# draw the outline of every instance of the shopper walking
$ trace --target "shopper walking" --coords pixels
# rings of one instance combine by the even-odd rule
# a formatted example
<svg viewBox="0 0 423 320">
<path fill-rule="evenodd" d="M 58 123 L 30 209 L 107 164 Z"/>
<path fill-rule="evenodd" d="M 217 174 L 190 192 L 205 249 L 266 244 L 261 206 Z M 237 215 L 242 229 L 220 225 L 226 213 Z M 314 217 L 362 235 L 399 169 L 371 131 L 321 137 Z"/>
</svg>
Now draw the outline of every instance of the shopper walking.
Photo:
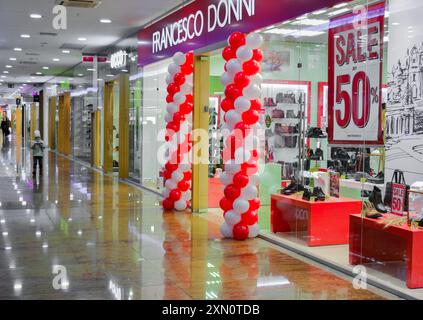
<svg viewBox="0 0 423 320">
<path fill-rule="evenodd" d="M 10 133 L 10 120 L 6 117 L 8 116 L 4 116 L 1 122 L 1 128 L 3 136 L 3 143 L 6 139 L 6 138 Z"/>
<path fill-rule="evenodd" d="M 44 143 L 41 138 L 40 130 L 36 130 L 34 133 L 35 140 L 33 142 L 31 146 L 32 151 L 33 155 L 33 175 L 35 176 L 36 174 L 37 166 L 39 167 L 39 171 L 40 175 L 42 175 L 43 165 L 43 160 L 44 150 L 45 148 Z"/>
</svg>

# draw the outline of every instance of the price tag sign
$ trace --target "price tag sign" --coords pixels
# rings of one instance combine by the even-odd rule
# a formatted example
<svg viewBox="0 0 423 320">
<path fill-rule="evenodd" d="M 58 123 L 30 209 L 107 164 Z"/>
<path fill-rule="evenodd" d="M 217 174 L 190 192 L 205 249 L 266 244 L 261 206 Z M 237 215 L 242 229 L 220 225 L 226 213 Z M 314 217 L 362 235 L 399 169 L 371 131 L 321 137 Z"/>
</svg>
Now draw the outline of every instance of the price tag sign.
<svg viewBox="0 0 423 320">
<path fill-rule="evenodd" d="M 384 23 L 385 6 L 383 2 L 372 6 L 357 6 L 349 13 L 331 20 L 329 32 L 329 77 L 328 100 L 328 138 L 330 144 L 351 145 L 358 144 L 383 145 L 382 120 L 382 74 Z"/>
<path fill-rule="evenodd" d="M 393 183 L 392 186 L 392 193 L 391 208 L 391 212 L 394 214 L 402 216 L 404 215 L 404 206 L 406 194 L 406 185 Z"/>
</svg>

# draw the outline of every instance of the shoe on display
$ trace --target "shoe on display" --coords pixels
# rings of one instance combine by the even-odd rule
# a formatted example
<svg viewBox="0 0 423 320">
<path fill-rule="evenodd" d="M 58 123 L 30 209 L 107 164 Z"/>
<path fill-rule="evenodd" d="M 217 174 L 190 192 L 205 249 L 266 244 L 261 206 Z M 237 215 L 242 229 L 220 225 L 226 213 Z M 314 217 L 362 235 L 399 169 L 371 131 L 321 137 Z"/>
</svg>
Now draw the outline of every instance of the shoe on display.
<svg viewBox="0 0 423 320">
<path fill-rule="evenodd" d="M 373 219 L 377 219 L 384 216 L 381 215 L 383 214 L 378 213 L 373 203 L 372 203 L 368 201 L 364 201 L 363 203 L 362 212 L 365 217 Z"/>
<path fill-rule="evenodd" d="M 282 193 L 285 195 L 291 195 L 304 190 L 304 186 L 294 181 L 292 181 L 287 187 L 282 190 Z"/>
<path fill-rule="evenodd" d="M 311 197 L 315 197 L 315 201 L 325 201 L 326 197 L 326 196 L 321 187 L 315 187 L 312 192 Z"/>
<path fill-rule="evenodd" d="M 356 181 L 360 182 L 362 178 L 364 178 L 368 181 L 372 178 L 368 173 L 364 172 L 356 172 L 354 176 L 355 181 Z"/>
<path fill-rule="evenodd" d="M 315 151 L 315 156 L 316 156 L 320 159 L 318 160 L 323 160 L 323 150 L 321 148 L 317 148 Z"/>
<path fill-rule="evenodd" d="M 369 202 L 373 204 L 375 209 L 380 213 L 387 213 L 388 210 L 387 209 L 385 205 L 383 204 L 382 197 L 381 189 L 375 186 L 369 197 Z"/>
<path fill-rule="evenodd" d="M 306 201 L 310 201 L 311 195 L 310 191 L 307 189 L 305 189 L 303 194 L 302 199 Z"/>
<path fill-rule="evenodd" d="M 384 184 L 384 179 L 385 181 L 384 174 L 383 172 L 379 172 L 375 177 L 372 177 L 367 180 L 371 183 L 378 184 Z"/>
<path fill-rule="evenodd" d="M 321 128 L 315 127 L 310 127 L 307 132 L 306 135 L 306 137 L 311 138 L 326 138 L 326 135 L 322 132 Z"/>
<path fill-rule="evenodd" d="M 335 151 L 334 158 L 332 159 L 341 160 L 350 160 L 350 157 L 348 153 L 343 149 L 340 148 Z"/>
</svg>

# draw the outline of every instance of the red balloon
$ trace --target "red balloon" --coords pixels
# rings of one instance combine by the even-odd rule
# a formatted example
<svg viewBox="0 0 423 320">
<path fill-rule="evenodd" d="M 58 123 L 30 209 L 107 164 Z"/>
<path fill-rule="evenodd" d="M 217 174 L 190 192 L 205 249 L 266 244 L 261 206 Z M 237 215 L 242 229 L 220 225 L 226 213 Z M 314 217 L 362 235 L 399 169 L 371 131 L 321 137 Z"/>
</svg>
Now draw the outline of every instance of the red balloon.
<svg viewBox="0 0 423 320">
<path fill-rule="evenodd" d="M 241 188 L 243 188 L 248 185 L 249 181 L 249 180 L 248 176 L 242 173 L 243 172 L 239 172 L 235 174 L 233 178 L 233 183 L 236 187 Z"/>
<path fill-rule="evenodd" d="M 167 210 L 172 210 L 174 205 L 174 202 L 168 198 L 166 199 L 164 199 L 162 203 L 164 209 Z"/>
<path fill-rule="evenodd" d="M 168 96 L 167 94 L 166 101 L 168 103 L 174 102 L 173 101 L 173 97 L 174 95 L 173 94 L 169 94 Z"/>
<path fill-rule="evenodd" d="M 193 107 L 192 103 L 186 101 L 180 105 L 180 111 L 181 113 L 186 115 L 191 113 L 193 111 Z"/>
<path fill-rule="evenodd" d="M 169 122 L 166 127 L 169 130 L 173 132 L 178 132 L 180 128 L 181 127 L 177 124 L 173 122 Z"/>
<path fill-rule="evenodd" d="M 190 63 L 186 62 L 185 64 L 181 66 L 181 72 L 186 75 L 190 75 L 193 71 L 193 65 Z"/>
<path fill-rule="evenodd" d="M 184 180 L 187 181 L 191 181 L 192 175 L 191 171 L 187 171 L 185 172 L 184 173 Z"/>
<path fill-rule="evenodd" d="M 251 76 L 256 74 L 260 72 L 261 68 L 260 69 L 260 65 L 256 60 L 252 59 L 243 64 L 243 69 L 246 75 Z"/>
<path fill-rule="evenodd" d="M 249 107 L 253 110 L 255 110 L 260 111 L 261 109 L 262 104 L 261 103 L 260 99 L 254 99 L 256 100 L 251 100 L 250 103 L 251 103 L 251 107 Z"/>
<path fill-rule="evenodd" d="M 258 111 L 254 110 L 248 110 L 242 114 L 242 118 L 245 123 L 249 125 L 250 125 L 254 124 L 258 122 L 260 118 Z"/>
<path fill-rule="evenodd" d="M 240 223 L 239 223 L 235 225 L 233 229 L 233 235 L 235 240 L 244 240 L 248 238 L 249 230 L 248 226 L 244 224 Z"/>
<path fill-rule="evenodd" d="M 193 96 L 191 94 L 187 94 L 189 95 L 186 95 L 186 102 L 193 104 L 194 100 L 193 101 Z"/>
<path fill-rule="evenodd" d="M 171 95 L 173 95 L 178 92 L 180 91 L 180 87 L 176 84 L 174 83 L 170 83 L 167 88 L 167 92 Z"/>
<path fill-rule="evenodd" d="M 260 208 L 260 200 L 258 197 L 250 200 L 249 199 L 250 209 L 251 210 L 256 210 Z"/>
<path fill-rule="evenodd" d="M 246 87 L 250 84 L 250 79 L 243 71 L 239 71 L 241 72 L 236 73 L 234 77 L 234 82 L 237 87 L 241 89 L 245 88 Z"/>
<path fill-rule="evenodd" d="M 178 188 L 179 189 L 184 192 L 188 190 L 190 188 L 190 184 L 187 182 L 183 180 L 181 181 L 177 184 Z"/>
<path fill-rule="evenodd" d="M 263 59 L 263 53 L 261 49 L 258 48 L 253 50 L 253 58 L 251 58 L 257 61 L 257 62 L 261 62 Z"/>
<path fill-rule="evenodd" d="M 163 173 L 163 176 L 165 180 L 167 180 L 171 178 L 171 172 L 167 170 L 166 169 Z"/>
<path fill-rule="evenodd" d="M 192 50 L 190 53 L 189 51 L 186 55 L 186 62 L 189 64 L 193 64 L 193 62 L 194 56 Z"/>
<path fill-rule="evenodd" d="M 221 209 L 226 212 L 227 211 L 231 210 L 233 207 L 233 205 L 232 201 L 225 197 L 223 197 L 220 201 L 220 203 L 219 204 Z"/>
<path fill-rule="evenodd" d="M 175 112 L 173 116 L 173 121 L 177 123 L 179 123 L 186 120 L 185 119 L 185 118 L 181 112 Z"/>
<path fill-rule="evenodd" d="M 224 48 L 222 52 L 222 56 L 226 62 L 236 57 L 236 51 L 231 48 L 233 47 L 228 46 Z"/>
<path fill-rule="evenodd" d="M 239 32 L 235 32 L 231 34 L 229 38 L 229 43 L 231 47 L 235 50 L 246 43 L 246 37 L 243 33 Z"/>
<path fill-rule="evenodd" d="M 183 73 L 176 73 L 174 77 L 174 83 L 179 86 L 181 86 L 185 81 L 185 77 Z"/>
<path fill-rule="evenodd" d="M 169 197 L 171 200 L 176 201 L 180 200 L 182 195 L 180 190 L 176 189 L 175 189 L 170 192 Z"/>
<path fill-rule="evenodd" d="M 243 163 L 242 165 L 241 163 L 241 172 L 242 172 L 247 175 L 251 175 L 257 173 L 258 171 L 258 165 L 256 164 Z"/>
<path fill-rule="evenodd" d="M 242 95 L 242 91 L 236 86 L 233 84 L 231 84 L 227 86 L 225 90 L 225 94 L 227 98 L 233 101 L 237 100 L 235 99 Z"/>
<path fill-rule="evenodd" d="M 221 107 L 224 112 L 228 112 L 229 110 L 234 109 L 234 104 L 232 100 L 226 98 L 224 99 L 223 99 L 221 103 Z"/>
<path fill-rule="evenodd" d="M 258 215 L 256 210 L 248 210 L 247 212 L 241 215 L 241 221 L 248 225 L 253 225 L 257 223 L 258 221 Z"/>
<path fill-rule="evenodd" d="M 229 184 L 224 190 L 225 197 L 229 199 L 230 200 L 234 201 L 235 199 L 239 197 L 241 192 L 239 188 L 232 184 Z"/>
<path fill-rule="evenodd" d="M 240 130 L 238 131 L 242 131 L 241 132 L 244 137 L 246 136 L 248 130 L 250 130 L 250 126 L 243 122 L 240 122 L 235 125 L 235 129 Z"/>
<path fill-rule="evenodd" d="M 166 170 L 167 170 L 171 173 L 178 169 L 178 165 L 177 164 L 173 164 L 169 162 L 167 162 L 165 166 Z"/>
</svg>

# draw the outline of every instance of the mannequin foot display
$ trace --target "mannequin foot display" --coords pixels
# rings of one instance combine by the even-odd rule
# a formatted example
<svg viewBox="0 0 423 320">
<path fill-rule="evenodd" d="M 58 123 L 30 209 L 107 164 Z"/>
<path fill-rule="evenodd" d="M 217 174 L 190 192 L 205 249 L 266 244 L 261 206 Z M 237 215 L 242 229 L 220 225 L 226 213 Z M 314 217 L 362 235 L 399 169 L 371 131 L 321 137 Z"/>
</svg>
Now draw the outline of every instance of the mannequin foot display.
<svg viewBox="0 0 423 320">
<path fill-rule="evenodd" d="M 363 204 L 362 213 L 365 217 L 373 219 L 377 219 L 383 216 L 381 215 L 383 214 L 378 213 L 373 203 L 372 203 L 368 201 L 364 201 Z"/>
<path fill-rule="evenodd" d="M 381 213 L 387 213 L 387 209 L 383 203 L 381 189 L 375 186 L 372 192 L 369 197 L 369 202 L 373 204 L 376 210 Z"/>
</svg>

